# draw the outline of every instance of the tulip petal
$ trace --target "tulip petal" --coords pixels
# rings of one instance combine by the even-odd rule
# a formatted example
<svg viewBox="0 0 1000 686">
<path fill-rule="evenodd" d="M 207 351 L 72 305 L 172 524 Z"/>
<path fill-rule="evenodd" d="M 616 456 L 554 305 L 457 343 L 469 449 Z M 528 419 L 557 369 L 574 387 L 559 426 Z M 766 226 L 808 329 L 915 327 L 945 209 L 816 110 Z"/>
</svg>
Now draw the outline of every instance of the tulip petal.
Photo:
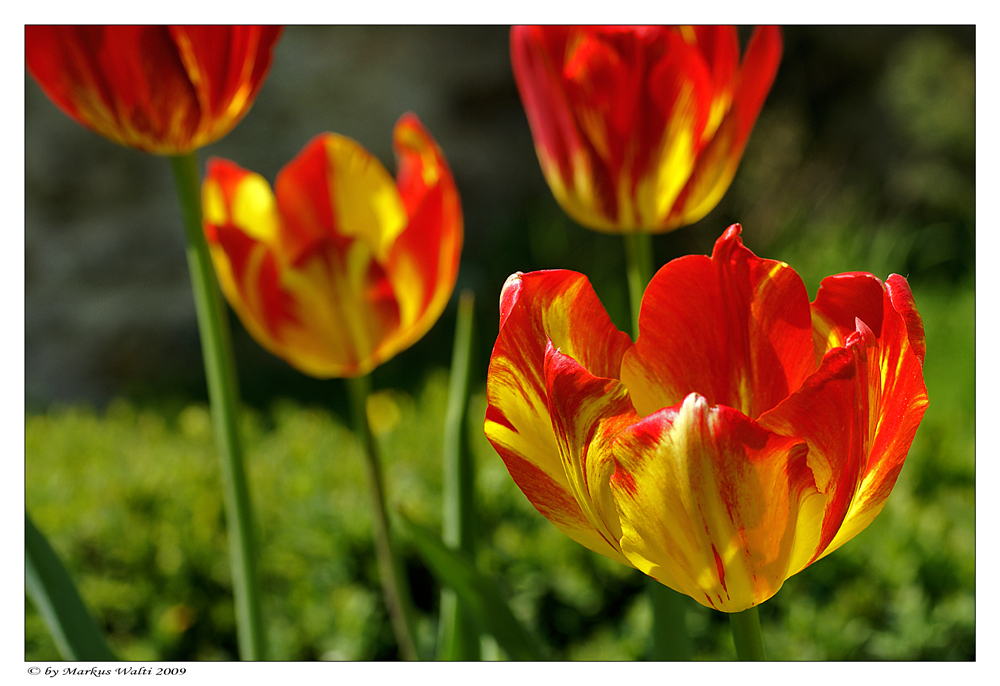
<svg viewBox="0 0 1000 686">
<path fill-rule="evenodd" d="M 447 304 L 456 283 L 463 240 L 463 222 L 458 192 L 451 173 L 438 146 L 413 114 L 407 114 L 400 119 L 394 130 L 394 142 L 398 163 L 397 184 L 400 196 L 409 217 L 408 225 L 395 241 L 385 261 L 387 275 L 399 308 L 400 325 L 396 333 L 383 343 L 383 353 L 388 357 L 405 348 L 424 335 L 435 323 Z"/>
<path fill-rule="evenodd" d="M 230 131 L 249 110 L 270 66 L 272 49 L 282 30 L 278 27 L 224 26 L 184 27 L 148 26 L 27 26 L 25 36 L 26 65 L 48 96 L 66 113 L 85 126 L 116 143 L 155 154 L 183 154 L 217 140 Z"/>
<path fill-rule="evenodd" d="M 549 347 L 570 358 L 594 377 L 615 380 L 622 356 L 630 343 L 629 336 L 615 329 L 585 276 L 573 272 L 557 270 L 513 275 L 508 279 L 501 296 L 500 331 L 492 353 L 488 376 L 485 430 L 488 439 L 503 459 L 514 480 L 537 510 L 573 539 L 591 549 L 624 562 L 617 552 L 591 523 L 578 502 L 566 471 L 550 414 L 546 362 Z M 560 431 L 564 444 L 574 443 L 568 436 L 574 432 L 565 427 Z"/>
<path fill-rule="evenodd" d="M 289 333 L 289 350 L 294 352 L 289 361 L 303 371 L 318 377 L 356 376 L 368 372 L 383 360 L 377 353 L 377 347 L 399 324 L 398 306 L 388 282 L 383 263 L 396 238 L 406 226 L 407 214 L 391 177 L 379 161 L 353 140 L 334 134 L 318 136 L 279 173 L 275 186 L 282 227 L 282 250 L 286 263 L 281 275 L 284 287 L 293 293 L 304 327 Z"/>
<path fill-rule="evenodd" d="M 884 313 L 883 295 L 884 291 L 882 282 L 871 273 L 851 272 L 826 277 L 821 283 L 817 296 L 811 306 L 814 331 L 814 343 L 817 360 L 821 360 L 829 350 L 845 346 L 848 338 L 857 331 L 856 320 L 860 319 L 878 336 L 881 331 Z"/>
<path fill-rule="evenodd" d="M 570 357 L 559 352 L 549 342 L 546 350 L 545 371 L 548 408 L 568 488 L 590 525 L 604 540 L 607 547 L 590 548 L 624 563 L 619 543 L 622 533 L 609 484 L 615 465 L 611 450 L 613 438 L 638 419 L 624 385 L 617 380 L 594 376 Z M 608 553 L 607 546 L 614 550 L 614 556 Z"/>
<path fill-rule="evenodd" d="M 231 26 L 203 25 L 199 26 L 170 26 L 170 32 L 198 99 L 201 115 L 198 137 L 205 144 L 227 133 L 248 111 L 262 85 L 271 61 L 271 52 L 282 31 L 280 26 Z"/>
<path fill-rule="evenodd" d="M 717 242 L 712 257 L 686 255 L 667 264 L 654 276 L 643 297 L 639 319 L 639 340 L 624 356 L 620 377 L 630 391 L 637 411 L 643 416 L 678 403 L 692 390 L 706 397 L 710 404 L 727 405 L 755 418 L 781 401 L 815 369 L 811 315 L 805 287 L 796 273 L 784 263 L 758 258 L 741 244 L 739 225 L 731 226 Z"/>
<path fill-rule="evenodd" d="M 845 337 L 844 346 L 827 351 L 819 369 L 790 397 L 760 418 L 760 423 L 772 431 L 801 436 L 809 446 L 809 467 L 815 476 L 817 488 L 824 499 L 823 516 L 800 524 L 800 536 L 790 575 L 833 551 L 866 527 L 881 510 L 897 478 L 928 402 L 918 350 L 922 350 L 922 329 L 913 324 L 913 336 L 919 339 L 920 349 L 910 341 L 912 319 L 912 295 L 907 299 L 898 280 L 894 280 L 894 289 L 905 313 L 896 312 L 892 296 L 873 275 L 856 273 L 825 278 L 813 306 L 816 320 L 831 341 L 842 337 L 847 311 L 859 312 L 854 321 L 854 331 Z"/>
<path fill-rule="evenodd" d="M 705 398 L 693 392 L 679 405 L 656 412 L 621 433 L 613 449 L 618 468 L 610 482 L 621 521 L 623 554 L 641 571 L 706 606 L 728 612 L 738 612 L 764 601 L 778 591 L 785 578 L 796 534 L 795 525 L 802 502 L 815 491 L 812 475 L 805 466 L 806 448 L 800 440 L 771 433 L 746 416 L 726 406 L 710 406 Z"/>
<path fill-rule="evenodd" d="M 557 201 L 575 219 L 585 226 L 613 228 L 607 217 L 594 208 L 615 198 L 616 185 L 612 179 L 595 169 L 592 153 L 588 151 L 569 103 L 562 81 L 562 60 L 570 27 L 513 26 L 510 35 L 512 68 L 534 139 L 536 152 L 544 175 Z"/>
<path fill-rule="evenodd" d="M 912 292 L 905 278 L 896 274 L 891 274 L 885 283 L 893 307 L 902 317 L 906 327 L 909 342 L 921 365 L 923 365 L 926 351 L 925 335 L 921 316 L 916 308 Z"/>
<path fill-rule="evenodd" d="M 118 143 L 151 151 L 149 141 L 174 140 L 189 141 L 198 126 L 199 116 L 195 94 L 166 28 L 149 26 L 32 26 L 26 28 L 26 61 L 32 73 L 52 100 L 70 116 L 100 134 Z"/>
<path fill-rule="evenodd" d="M 775 26 L 762 26 L 755 30 L 740 68 L 730 108 L 699 157 L 690 178 L 677 200 L 668 222 L 678 226 L 694 223 L 702 218 L 716 206 L 731 184 L 753 127 L 776 75 L 782 52 L 781 31 Z"/>
<path fill-rule="evenodd" d="M 737 32 L 733 26 L 701 25 L 692 28 L 696 37 L 695 44 L 701 53 L 710 72 L 713 86 L 714 98 L 724 104 L 724 107 L 716 107 L 719 111 L 714 123 L 710 128 L 710 135 L 714 133 L 723 114 L 727 111 L 732 98 L 733 83 L 739 62 L 739 42 Z"/>
<path fill-rule="evenodd" d="M 213 158 L 208 162 L 202 202 L 206 234 L 220 287 L 251 333 L 276 355 L 284 351 L 281 342 L 283 328 L 298 323 L 293 300 L 280 286 L 275 246 L 277 241 L 279 221 L 275 199 L 267 182 L 260 176 L 247 171 L 228 161 Z"/>
<path fill-rule="evenodd" d="M 712 75 L 698 46 L 687 42 L 679 33 L 670 32 L 664 35 L 664 54 L 652 65 L 648 78 L 648 89 L 652 106 L 644 108 L 643 135 L 635 137 L 633 148 L 638 151 L 629 178 L 629 185 L 622 188 L 621 204 L 631 204 L 629 198 L 635 197 L 635 217 L 620 216 L 620 221 L 632 223 L 643 230 L 665 230 L 677 226 L 664 224 L 691 174 L 705 138 L 713 133 L 721 116 L 713 90 Z M 711 121 L 714 112 L 716 121 Z M 728 93 L 725 103 L 728 107 Z"/>
<path fill-rule="evenodd" d="M 909 290 L 901 276 L 895 278 L 894 290 L 888 289 L 884 296 L 885 315 L 877 346 L 866 348 L 867 362 L 868 392 L 865 404 L 868 414 L 868 449 L 853 499 L 839 532 L 821 556 L 829 554 L 866 528 L 882 509 L 896 481 L 928 403 L 928 395 L 923 379 L 922 361 L 924 346 L 922 325 L 913 320 L 914 309 L 903 312 L 895 311 L 903 288 Z M 912 294 L 906 302 L 900 302 L 900 306 L 913 306 Z"/>
<path fill-rule="evenodd" d="M 739 70 L 739 79 L 733 99 L 732 116 L 736 123 L 734 149 L 742 151 L 760 112 L 777 72 L 783 48 L 782 34 L 779 28 L 774 26 L 760 26 L 755 31 L 749 42 L 745 56 Z"/>
</svg>

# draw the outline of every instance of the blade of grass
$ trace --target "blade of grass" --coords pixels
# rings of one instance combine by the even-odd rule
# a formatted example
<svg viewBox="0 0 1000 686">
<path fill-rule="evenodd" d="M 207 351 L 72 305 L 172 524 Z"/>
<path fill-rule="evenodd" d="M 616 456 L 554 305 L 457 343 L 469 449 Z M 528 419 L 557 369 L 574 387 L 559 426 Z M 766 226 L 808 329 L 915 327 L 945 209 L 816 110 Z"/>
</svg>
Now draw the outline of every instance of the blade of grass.
<svg viewBox="0 0 1000 686">
<path fill-rule="evenodd" d="M 510 610 L 497 583 L 477 570 L 461 553 L 450 549 L 430 531 L 401 515 L 401 521 L 412 542 L 440 583 L 450 586 L 461 601 L 465 603 L 482 630 L 492 635 L 512 660 L 537 661 L 546 659 L 540 644 L 517 619 Z"/>
<path fill-rule="evenodd" d="M 474 293 L 466 289 L 460 296 L 456 326 L 445 424 L 443 458 L 443 540 L 446 545 L 462 552 L 470 559 L 474 559 L 475 549 L 474 466 L 468 446 L 466 430 L 473 330 Z M 477 661 L 481 659 L 479 629 L 466 604 L 459 600 L 452 588 L 443 588 L 441 593 L 438 656 L 438 660 Z"/>
<path fill-rule="evenodd" d="M 114 661 L 118 659 L 107 646 L 94 619 L 84 604 L 70 576 L 53 548 L 25 511 L 25 581 L 28 594 L 42 616 L 64 660 L 79 661 Z"/>
</svg>

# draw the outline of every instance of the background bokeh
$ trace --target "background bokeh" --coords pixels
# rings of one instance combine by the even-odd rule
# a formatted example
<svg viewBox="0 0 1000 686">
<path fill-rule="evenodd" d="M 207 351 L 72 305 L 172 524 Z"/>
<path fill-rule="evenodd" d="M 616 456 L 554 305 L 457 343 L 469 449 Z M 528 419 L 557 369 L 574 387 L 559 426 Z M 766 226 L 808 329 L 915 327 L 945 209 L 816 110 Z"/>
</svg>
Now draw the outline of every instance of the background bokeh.
<svg viewBox="0 0 1000 686">
<path fill-rule="evenodd" d="M 733 185 L 717 208 L 697 224 L 653 239 L 657 263 L 691 252 L 706 254 L 729 223 L 742 222 L 745 245 L 761 256 L 785 260 L 801 274 L 811 295 L 828 274 L 854 270 L 907 275 L 927 330 L 926 380 L 931 403 L 894 493 L 876 523 L 840 550 L 789 580 L 761 610 L 768 655 L 780 659 L 971 659 L 975 657 L 975 27 L 824 27 L 786 26 L 784 58 Z M 28 509 L 64 559 L 118 654 L 129 659 L 232 659 L 236 654 L 224 520 L 180 220 L 167 161 L 116 146 L 74 124 L 53 106 L 25 73 L 25 498 Z M 506 26 L 287 27 L 255 106 L 231 134 L 201 152 L 230 159 L 270 179 L 318 132 L 333 131 L 355 138 L 394 170 L 390 130 L 403 111 L 415 112 L 440 144 L 453 170 L 462 198 L 467 236 L 457 288 L 476 292 L 478 345 L 469 433 L 478 468 L 480 567 L 501 581 L 517 614 L 563 659 L 637 659 L 644 654 L 650 621 L 641 575 L 573 544 L 531 508 L 481 434 L 485 370 L 497 327 L 497 297 L 509 273 L 561 266 L 586 273 L 620 329 L 629 330 L 622 239 L 581 229 L 561 212 L 544 183 L 510 70 Z M 347 428 L 344 383 L 306 378 L 260 348 L 233 318 L 250 475 L 263 542 L 260 561 L 275 659 L 378 659 L 396 656 L 377 583 L 360 454 Z M 373 373 L 377 394 L 370 406 L 386 459 L 390 500 L 433 528 L 440 519 L 440 440 L 455 313 L 455 299 L 427 337 Z M 688 623 L 699 659 L 732 658 L 727 619 L 690 601 Z M 437 586 L 413 552 L 407 558 L 426 646 L 434 642 Z M 26 658 L 55 660 L 58 655 L 31 603 L 26 600 Z"/>
</svg>

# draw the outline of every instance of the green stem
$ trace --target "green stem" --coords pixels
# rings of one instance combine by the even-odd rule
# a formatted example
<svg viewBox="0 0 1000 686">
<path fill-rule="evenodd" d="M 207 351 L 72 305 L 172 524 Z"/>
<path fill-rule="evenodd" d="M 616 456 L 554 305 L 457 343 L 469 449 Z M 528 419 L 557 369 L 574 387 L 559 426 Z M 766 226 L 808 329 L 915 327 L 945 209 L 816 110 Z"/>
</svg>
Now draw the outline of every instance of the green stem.
<svg viewBox="0 0 1000 686">
<path fill-rule="evenodd" d="M 652 640 L 649 652 L 650 659 L 656 661 L 685 661 L 690 659 L 691 643 L 686 628 L 685 597 L 673 590 L 661 584 L 653 578 L 648 578 L 646 591 L 651 605 L 653 618 Z"/>
<path fill-rule="evenodd" d="M 197 154 L 193 153 L 170 158 L 183 216 L 187 243 L 187 256 L 195 301 L 213 424 L 221 460 L 236 613 L 239 652 L 241 660 L 262 660 L 265 656 L 265 640 L 256 579 L 256 554 L 252 511 L 237 425 L 239 398 L 230 333 L 202 225 Z"/>
<path fill-rule="evenodd" d="M 653 275 L 654 268 L 652 246 L 652 236 L 647 233 L 635 233 L 623 234 L 626 256 L 626 266 L 633 326 L 633 336 L 637 339 L 639 334 L 638 327 L 638 320 L 641 301 L 644 292 Z"/>
<path fill-rule="evenodd" d="M 44 535 L 39 531 L 26 511 L 25 516 L 25 582 L 26 590 L 43 618 L 63 659 L 70 661 L 114 661 L 118 659 L 107 646 L 95 621 L 84 604 L 70 576 L 56 553 Z"/>
<path fill-rule="evenodd" d="M 737 656 L 740 661 L 762 661 L 766 659 L 765 655 L 761 628 L 757 605 L 741 612 L 730 614 L 731 627 Z"/>
<path fill-rule="evenodd" d="M 445 421 L 443 457 L 443 542 L 449 547 L 462 551 L 470 561 L 475 559 L 474 465 L 468 448 L 466 428 L 473 328 L 474 293 L 467 290 L 460 295 L 453 351 L 448 402 Z M 439 644 L 438 658 L 443 660 L 476 661 L 480 659 L 480 636 L 476 623 L 465 604 L 459 602 L 453 589 L 445 588 L 441 592 Z"/>
<path fill-rule="evenodd" d="M 395 553 L 386 506 L 385 492 L 380 461 L 377 449 L 367 416 L 367 400 L 371 385 L 369 375 L 346 379 L 349 395 L 352 420 L 356 437 L 361 441 L 366 464 L 373 515 L 374 541 L 384 598 L 397 641 L 400 654 L 404 660 L 419 660 L 414 639 L 412 605 L 406 577 L 400 559 Z"/>
</svg>

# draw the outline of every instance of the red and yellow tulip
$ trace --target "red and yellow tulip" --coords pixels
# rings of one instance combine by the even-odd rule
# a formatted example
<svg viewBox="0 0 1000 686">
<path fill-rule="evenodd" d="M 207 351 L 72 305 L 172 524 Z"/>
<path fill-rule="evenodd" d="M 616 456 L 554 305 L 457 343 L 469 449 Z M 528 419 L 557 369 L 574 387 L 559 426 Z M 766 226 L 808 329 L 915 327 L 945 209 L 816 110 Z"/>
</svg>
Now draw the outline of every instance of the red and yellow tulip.
<svg viewBox="0 0 1000 686">
<path fill-rule="evenodd" d="M 281 27 L 235 26 L 34 26 L 25 27 L 25 52 L 27 68 L 45 92 L 67 115 L 99 134 L 121 145 L 156 154 L 183 155 L 217 140 L 229 132 L 250 109 L 270 67 L 273 48 L 281 33 Z"/>
<path fill-rule="evenodd" d="M 260 344 L 304 373 L 319 377 L 350 377 L 363 375 L 420 339 L 439 318 L 455 286 L 463 236 L 462 217 L 457 189 L 440 149 L 414 115 L 403 115 L 393 132 L 399 170 L 395 182 L 378 160 L 353 140 L 334 134 L 320 134 L 278 174 L 274 191 L 262 177 L 225 160 L 210 159 L 202 193 L 205 232 L 223 292 L 249 332 Z"/>
<path fill-rule="evenodd" d="M 514 75 L 529 122 L 543 173 L 557 201 L 570 216 L 586 227 L 611 233 L 664 232 L 696 222 L 713 209 L 730 185 L 752 129 L 775 76 L 782 51 L 781 31 L 774 27 L 757 28 L 741 63 L 735 26 L 666 27 L 662 26 L 515 26 L 511 33 L 511 50 Z"/>
<path fill-rule="evenodd" d="M 825 278 L 812 304 L 798 275 L 785 263 L 758 258 L 742 244 L 739 225 L 732 226 L 717 240 L 712 256 L 685 256 L 660 268 L 643 297 L 637 342 L 615 328 L 583 274 L 559 270 L 512 275 L 501 294 L 500 327 L 488 373 L 485 431 L 518 486 L 537 509 L 567 535 L 592 550 L 629 565 L 709 607 L 735 613 L 761 603 L 778 591 L 785 579 L 833 551 L 864 529 L 882 508 L 896 480 L 928 401 L 922 370 L 925 349 L 923 327 L 906 279 L 892 274 L 885 283 L 868 273 L 846 273 Z"/>
</svg>

